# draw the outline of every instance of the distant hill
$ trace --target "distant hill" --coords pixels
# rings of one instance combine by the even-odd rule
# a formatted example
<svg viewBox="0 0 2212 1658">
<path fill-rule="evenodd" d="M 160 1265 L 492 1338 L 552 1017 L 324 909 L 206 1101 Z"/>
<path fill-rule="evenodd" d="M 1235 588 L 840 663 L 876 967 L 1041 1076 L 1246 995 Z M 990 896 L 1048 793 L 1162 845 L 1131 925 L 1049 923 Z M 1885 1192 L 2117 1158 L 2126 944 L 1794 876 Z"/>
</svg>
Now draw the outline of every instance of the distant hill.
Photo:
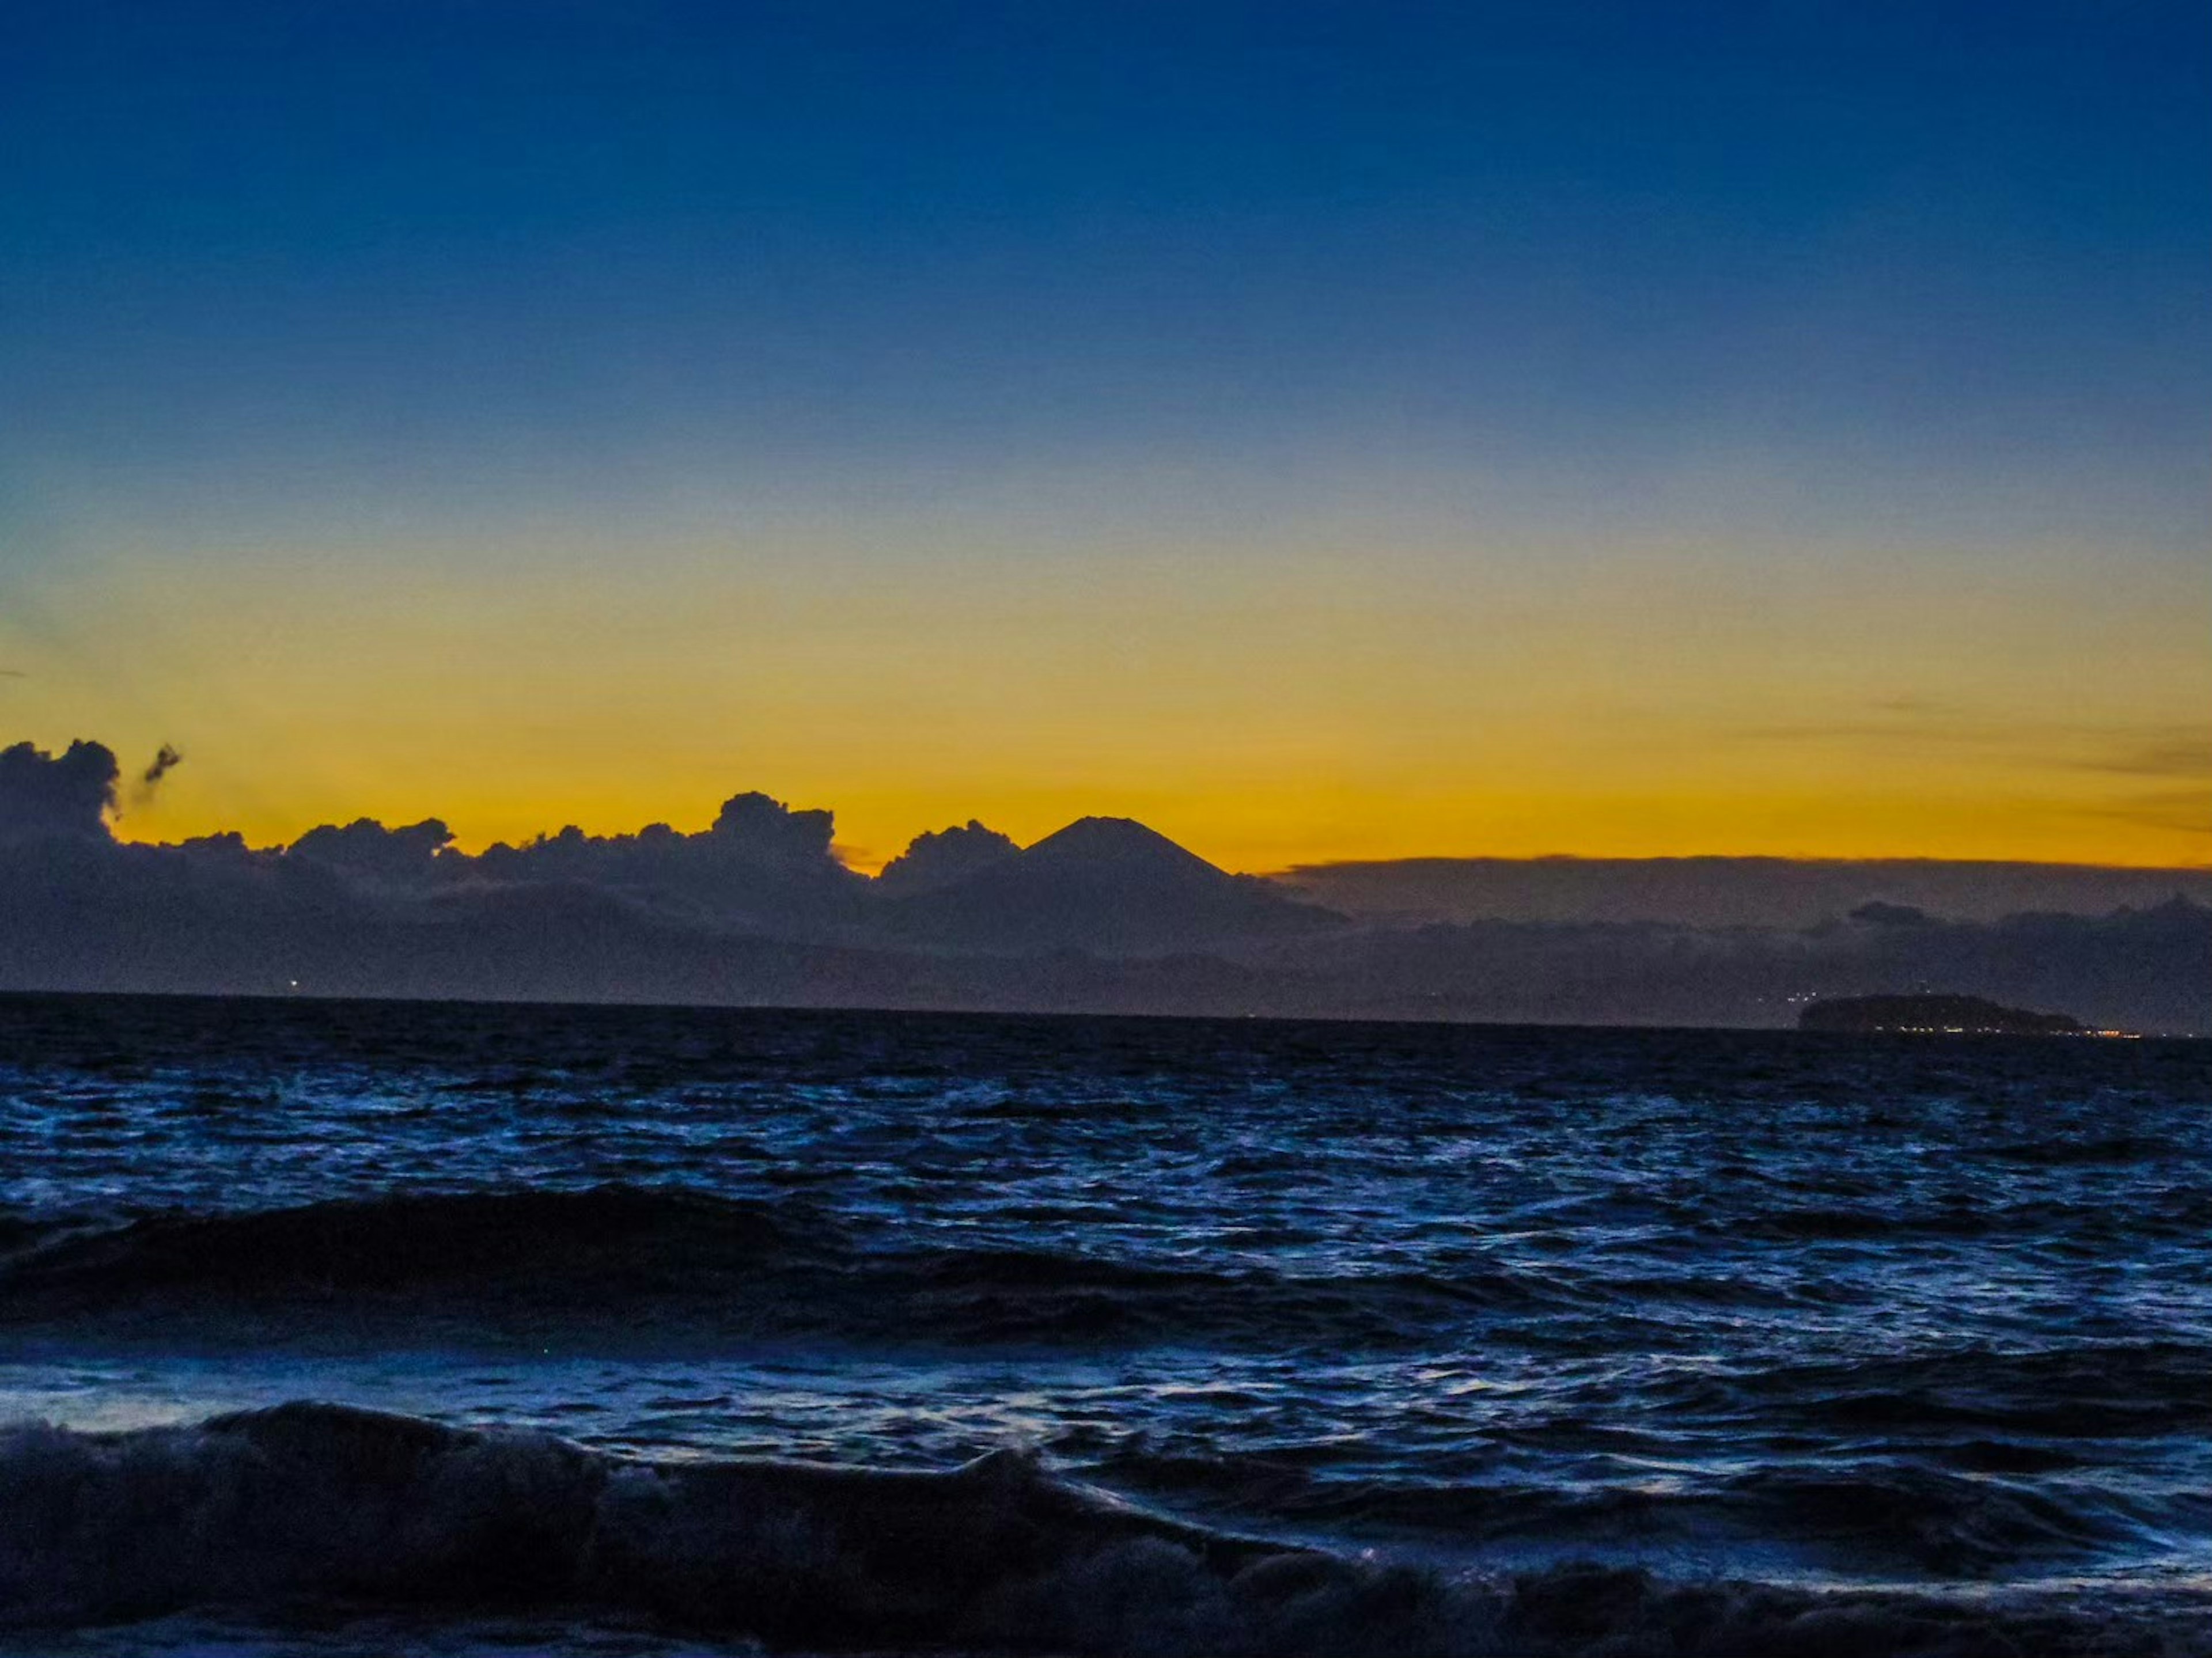
<svg viewBox="0 0 2212 1658">
<path fill-rule="evenodd" d="M 1935 1034 L 2072 1035 L 2085 1034 L 2080 1023 L 2067 1015 L 2012 1009 L 1979 997 L 1950 994 L 1915 994 L 1830 999 L 1811 1004 L 1800 1013 L 1800 1028 L 1813 1030 Z"/>
<path fill-rule="evenodd" d="M 1558 899 L 1586 908 L 1589 877 L 1686 878 L 1711 897 L 1740 877 L 1746 896 L 1727 921 L 1686 887 L 1682 916 L 1630 914 L 1603 919 L 1440 919 L 1415 906 L 1308 903 L 1292 886 L 1226 872 L 1127 818 L 1089 817 L 1026 848 L 975 820 L 921 835 L 874 880 L 838 859 L 832 813 L 749 792 L 729 796 L 708 829 L 593 835 L 574 827 L 468 853 L 437 818 L 393 827 L 367 817 L 312 829 L 289 847 L 252 847 L 235 831 L 162 845 L 118 840 L 111 820 L 124 773 L 112 750 L 82 740 L 56 755 L 25 744 L 0 750 L 0 989 L 466 998 L 1765 1027 L 1797 1022 L 1875 1029 L 2070 1029 L 2070 1019 L 2018 1010 L 2066 1007 L 2094 1029 L 2212 1036 L 2212 909 L 2186 894 L 2081 914 L 2039 906 L 1982 920 L 1919 901 L 1940 892 L 1992 894 L 2018 878 L 2047 897 L 2115 880 L 2147 896 L 2174 873 L 1911 864 L 1784 865 L 1773 860 L 1682 859 L 1638 866 L 1482 864 L 1478 873 L 1559 878 Z M 1752 920 L 1783 887 L 1802 880 L 1811 920 Z M 1956 1003 L 1867 1003 L 1900 985 L 1947 986 Z"/>
<path fill-rule="evenodd" d="M 2128 868 L 2031 863 L 1923 859 L 1823 859 L 1709 856 L 1650 859 L 1539 858 L 1425 858 L 1304 865 L 1274 877 L 1290 895 L 1363 920 L 1402 925 L 1496 920 L 1534 922 L 1654 922 L 1696 926 L 1808 926 L 1872 904 L 1916 908 L 1942 919 L 1989 921 L 2033 911 L 2100 916 L 2124 906 L 2142 910 L 2179 895 L 2212 906 L 2212 868 Z"/>
<path fill-rule="evenodd" d="M 891 935 L 925 947 L 1006 954 L 1069 950 L 1109 957 L 1155 957 L 1275 939 L 1342 925 L 1342 918 L 1323 908 L 1296 902 L 1265 881 L 1228 873 L 1139 823 L 1126 818 L 1092 817 L 1079 820 L 1013 855 L 995 859 L 946 885 L 891 901 L 884 913 Z"/>
</svg>

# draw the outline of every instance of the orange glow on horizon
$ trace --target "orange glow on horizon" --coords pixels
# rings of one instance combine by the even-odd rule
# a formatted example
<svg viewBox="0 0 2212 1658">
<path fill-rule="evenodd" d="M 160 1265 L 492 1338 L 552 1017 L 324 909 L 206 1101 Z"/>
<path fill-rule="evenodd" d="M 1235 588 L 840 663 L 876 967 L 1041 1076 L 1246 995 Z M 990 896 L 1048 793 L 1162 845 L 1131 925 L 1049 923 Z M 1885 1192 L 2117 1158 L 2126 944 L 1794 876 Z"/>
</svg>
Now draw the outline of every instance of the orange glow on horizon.
<svg viewBox="0 0 2212 1658">
<path fill-rule="evenodd" d="M 1056 562 L 988 545 L 904 563 L 817 544 L 656 550 L 654 580 L 611 585 L 590 548 L 543 552 L 530 580 L 433 549 L 361 574 L 343 560 L 117 558 L 53 589 L 37 632 L 0 617 L 9 740 L 99 738 L 135 770 L 165 741 L 187 756 L 148 809 L 126 808 L 121 834 L 161 840 L 235 829 L 257 845 L 288 841 L 319 822 L 444 818 L 467 848 L 578 824 L 593 834 L 705 826 L 724 798 L 748 789 L 837 813 L 837 841 L 855 868 L 878 868 L 917 833 L 976 818 L 1026 844 L 1085 814 L 1134 817 L 1225 867 L 1266 872 L 1310 862 L 1434 856 L 1933 857 L 2159 866 L 2212 864 L 2212 598 L 2185 561 L 2166 583 L 2106 584 L 2068 557 L 2013 560 L 2004 584 L 1920 575 L 1905 606 L 1874 554 L 1839 575 L 1818 560 L 1672 559 L 1593 552 L 1572 583 L 1533 554 L 1400 552 L 1388 566 L 1332 544 L 1183 556 L 1175 548 Z"/>
</svg>

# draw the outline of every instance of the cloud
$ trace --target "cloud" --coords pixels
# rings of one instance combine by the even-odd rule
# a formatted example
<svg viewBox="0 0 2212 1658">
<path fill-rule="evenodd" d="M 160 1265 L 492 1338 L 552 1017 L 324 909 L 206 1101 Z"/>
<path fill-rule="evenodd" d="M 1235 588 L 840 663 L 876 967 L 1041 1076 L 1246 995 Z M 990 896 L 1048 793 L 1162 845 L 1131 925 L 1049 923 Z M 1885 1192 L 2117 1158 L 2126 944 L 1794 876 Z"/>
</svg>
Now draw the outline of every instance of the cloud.
<svg viewBox="0 0 2212 1658">
<path fill-rule="evenodd" d="M 103 840 L 109 838 L 108 815 L 114 810 L 119 770 L 114 753 L 100 743 L 77 740 L 58 756 L 23 741 L 0 751 L 0 840 L 57 836 Z"/>
<path fill-rule="evenodd" d="M 725 802 L 708 833 L 714 850 L 756 863 L 801 873 L 827 873 L 843 869 L 833 853 L 834 814 L 825 810 L 795 810 L 763 793 L 754 792 L 735 795 Z"/>
<path fill-rule="evenodd" d="M 172 745 L 165 743 L 160 746 L 155 757 L 143 773 L 140 780 L 142 785 L 149 790 L 157 786 L 168 772 L 182 762 L 184 756 Z"/>
<path fill-rule="evenodd" d="M 877 876 L 877 888 L 887 894 L 906 896 L 943 887 L 1018 853 L 1018 845 L 1012 838 L 971 819 L 965 825 L 919 834 L 901 854 L 885 865 Z"/>
<path fill-rule="evenodd" d="M 164 743 L 159 748 L 155 756 L 132 785 L 130 801 L 134 809 L 142 809 L 150 805 L 160 785 L 167 774 L 183 761 L 184 756 L 173 745 Z"/>
<path fill-rule="evenodd" d="M 1871 901 L 1851 909 L 1849 917 L 1850 920 L 1871 926 L 1886 927 L 1916 927 L 1930 924 L 1931 919 L 1925 910 L 1915 906 L 1897 904 L 1879 901 Z"/>
<path fill-rule="evenodd" d="M 827 810 L 795 808 L 755 791 L 730 797 L 708 830 L 687 835 L 658 823 L 631 835 L 590 835 L 574 825 L 520 844 L 497 844 L 471 860 L 449 853 L 440 859 L 440 871 L 486 882 L 594 888 L 668 916 L 725 925 L 799 930 L 833 925 L 869 884 L 840 860 L 834 851 L 834 814 Z"/>
<path fill-rule="evenodd" d="M 1826 742 L 1904 744 L 1929 746 L 1971 746 L 2011 747 L 2021 740 L 2021 733 L 1972 724 L 1942 726 L 1916 723 L 1870 720 L 1778 725 L 1742 728 L 1733 734 L 1741 740 L 1797 744 Z"/>
<path fill-rule="evenodd" d="M 1748 728 L 1735 734 L 1747 740 L 1802 744 L 1844 743 L 1939 750 L 1948 756 L 1978 751 L 2051 768 L 2053 771 L 2177 785 L 2075 809 L 2077 814 L 2186 833 L 2212 835 L 2212 724 L 2128 726 L 2019 721 L 1978 716 L 1943 705 L 1899 700 L 1872 705 L 1877 717 L 1857 720 Z"/>
<path fill-rule="evenodd" d="M 2136 738 L 2117 744 L 2110 752 L 2076 762 L 2081 768 L 2136 776 L 2162 778 L 2181 777 L 2212 780 L 2212 732 L 2185 731 Z"/>
<path fill-rule="evenodd" d="M 343 826 L 323 825 L 309 831 L 289 847 L 286 855 L 385 880 L 418 880 L 432 873 L 437 856 L 453 843 L 453 835 L 444 822 L 434 818 L 392 829 L 374 820 L 362 818 Z"/>
<path fill-rule="evenodd" d="M 1790 859 L 1751 856 L 1657 859 L 1435 859 L 1307 865 L 1287 871 L 1279 878 L 1311 901 L 1370 921 L 1666 922 L 1701 926 L 1804 927 L 1871 903 L 1908 906 L 1948 918 L 1988 920 L 2025 909 L 2094 914 L 2162 901 L 2178 890 L 2212 903 L 2212 871 L 1920 859 Z M 2170 803 L 2176 814 L 2191 803 Z"/>
<path fill-rule="evenodd" d="M 2092 816 L 2212 837 L 2212 785 L 2147 793 L 2095 811 Z"/>
<path fill-rule="evenodd" d="M 1978 748 L 2013 755 L 2031 755 L 2063 768 L 2148 776 L 2212 778 L 2212 725 L 2119 725 L 2026 720 L 1984 715 L 1948 704 L 1899 698 L 1870 702 L 1869 717 L 1747 727 L 1734 733 L 1740 739 L 1757 742 L 1881 744 L 1942 749 Z"/>
<path fill-rule="evenodd" d="M 1929 990 L 1984 996 L 2008 1005 L 2067 1013 L 2094 1025 L 2184 1033 L 2212 1034 L 2212 908 L 2177 898 L 2142 908 L 2124 908 L 2101 916 L 2021 914 L 1987 922 L 1833 923 L 1799 929 L 1492 921 L 1371 931 L 1322 943 L 1298 962 L 1308 981 L 1334 990 L 1337 1012 L 1519 1022 L 1721 1025 L 1793 1023 L 1806 999 Z"/>
<path fill-rule="evenodd" d="M 1088 819 L 1024 852 L 976 821 L 922 835 L 873 883 L 836 862 L 831 814 L 750 792 L 731 796 L 708 829 L 594 836 L 575 829 L 468 856 L 437 817 L 394 827 L 368 818 L 318 827 L 286 848 L 254 849 L 233 833 L 168 846 L 117 841 L 107 831 L 119 772 L 110 749 L 80 740 L 57 756 L 25 743 L 0 751 L 0 988 L 283 992 L 293 980 L 319 993 L 1700 1024 L 1786 1023 L 1803 996 L 1934 987 L 2137 1029 L 2212 1029 L 2212 873 L 1927 861 L 1796 863 L 1778 859 L 1437 860 L 1301 871 L 1292 892 L 1358 919 L 1319 926 L 1278 887 L 1216 871 L 1140 825 Z"/>
</svg>

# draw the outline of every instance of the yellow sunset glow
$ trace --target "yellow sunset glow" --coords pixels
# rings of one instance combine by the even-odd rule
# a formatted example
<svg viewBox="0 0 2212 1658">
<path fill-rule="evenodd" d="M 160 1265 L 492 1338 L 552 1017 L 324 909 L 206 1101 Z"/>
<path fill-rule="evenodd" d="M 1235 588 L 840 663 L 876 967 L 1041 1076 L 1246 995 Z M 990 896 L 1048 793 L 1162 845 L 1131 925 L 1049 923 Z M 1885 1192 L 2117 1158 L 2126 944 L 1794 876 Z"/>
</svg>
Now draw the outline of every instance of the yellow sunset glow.
<svg viewBox="0 0 2212 1658">
<path fill-rule="evenodd" d="M 2198 732 L 2212 696 L 2212 600 L 2181 565 L 2164 586 L 2111 589 L 2078 557 L 2024 558 L 1930 580 L 1904 554 L 1777 559 L 1614 546 L 1565 568 L 1541 550 L 1474 544 L 1395 550 L 1386 562 L 1356 544 L 1127 546 L 1055 561 L 988 544 L 905 561 L 822 536 L 651 549 L 652 581 L 624 580 L 637 550 L 577 540 L 526 564 L 494 549 L 386 549 L 373 578 L 312 547 L 179 562 L 124 555 L 49 587 L 40 614 L 3 625 L 12 729 L 46 742 L 97 736 L 131 758 L 167 739 L 189 757 L 153 803 L 125 807 L 125 835 L 167 840 L 230 828 L 268 843 L 331 819 L 444 817 L 469 847 L 577 823 L 596 832 L 703 824 L 726 795 L 749 787 L 838 811 L 838 841 L 857 867 L 878 865 L 917 831 L 977 817 L 1026 842 L 1084 813 L 1136 816 L 1229 867 L 1418 855 L 1893 855 L 2195 865 L 2212 855 L 2212 774 Z"/>
</svg>

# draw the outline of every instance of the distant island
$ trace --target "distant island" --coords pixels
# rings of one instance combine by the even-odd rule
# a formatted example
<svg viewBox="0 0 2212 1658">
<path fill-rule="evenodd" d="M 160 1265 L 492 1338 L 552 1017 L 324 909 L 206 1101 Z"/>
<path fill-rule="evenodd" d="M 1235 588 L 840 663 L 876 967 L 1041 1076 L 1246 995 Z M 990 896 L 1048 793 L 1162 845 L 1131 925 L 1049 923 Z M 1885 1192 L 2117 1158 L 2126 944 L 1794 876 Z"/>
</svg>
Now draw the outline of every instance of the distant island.
<svg viewBox="0 0 2212 1658">
<path fill-rule="evenodd" d="M 2009 1008 L 1978 997 L 1953 994 L 1911 994 L 1828 999 L 1807 1005 L 1800 1014 L 1799 1026 L 1802 1029 L 1869 1033 L 2064 1035 L 2117 1035 L 2121 1033 L 2092 1032 L 2069 1016 Z"/>
</svg>

